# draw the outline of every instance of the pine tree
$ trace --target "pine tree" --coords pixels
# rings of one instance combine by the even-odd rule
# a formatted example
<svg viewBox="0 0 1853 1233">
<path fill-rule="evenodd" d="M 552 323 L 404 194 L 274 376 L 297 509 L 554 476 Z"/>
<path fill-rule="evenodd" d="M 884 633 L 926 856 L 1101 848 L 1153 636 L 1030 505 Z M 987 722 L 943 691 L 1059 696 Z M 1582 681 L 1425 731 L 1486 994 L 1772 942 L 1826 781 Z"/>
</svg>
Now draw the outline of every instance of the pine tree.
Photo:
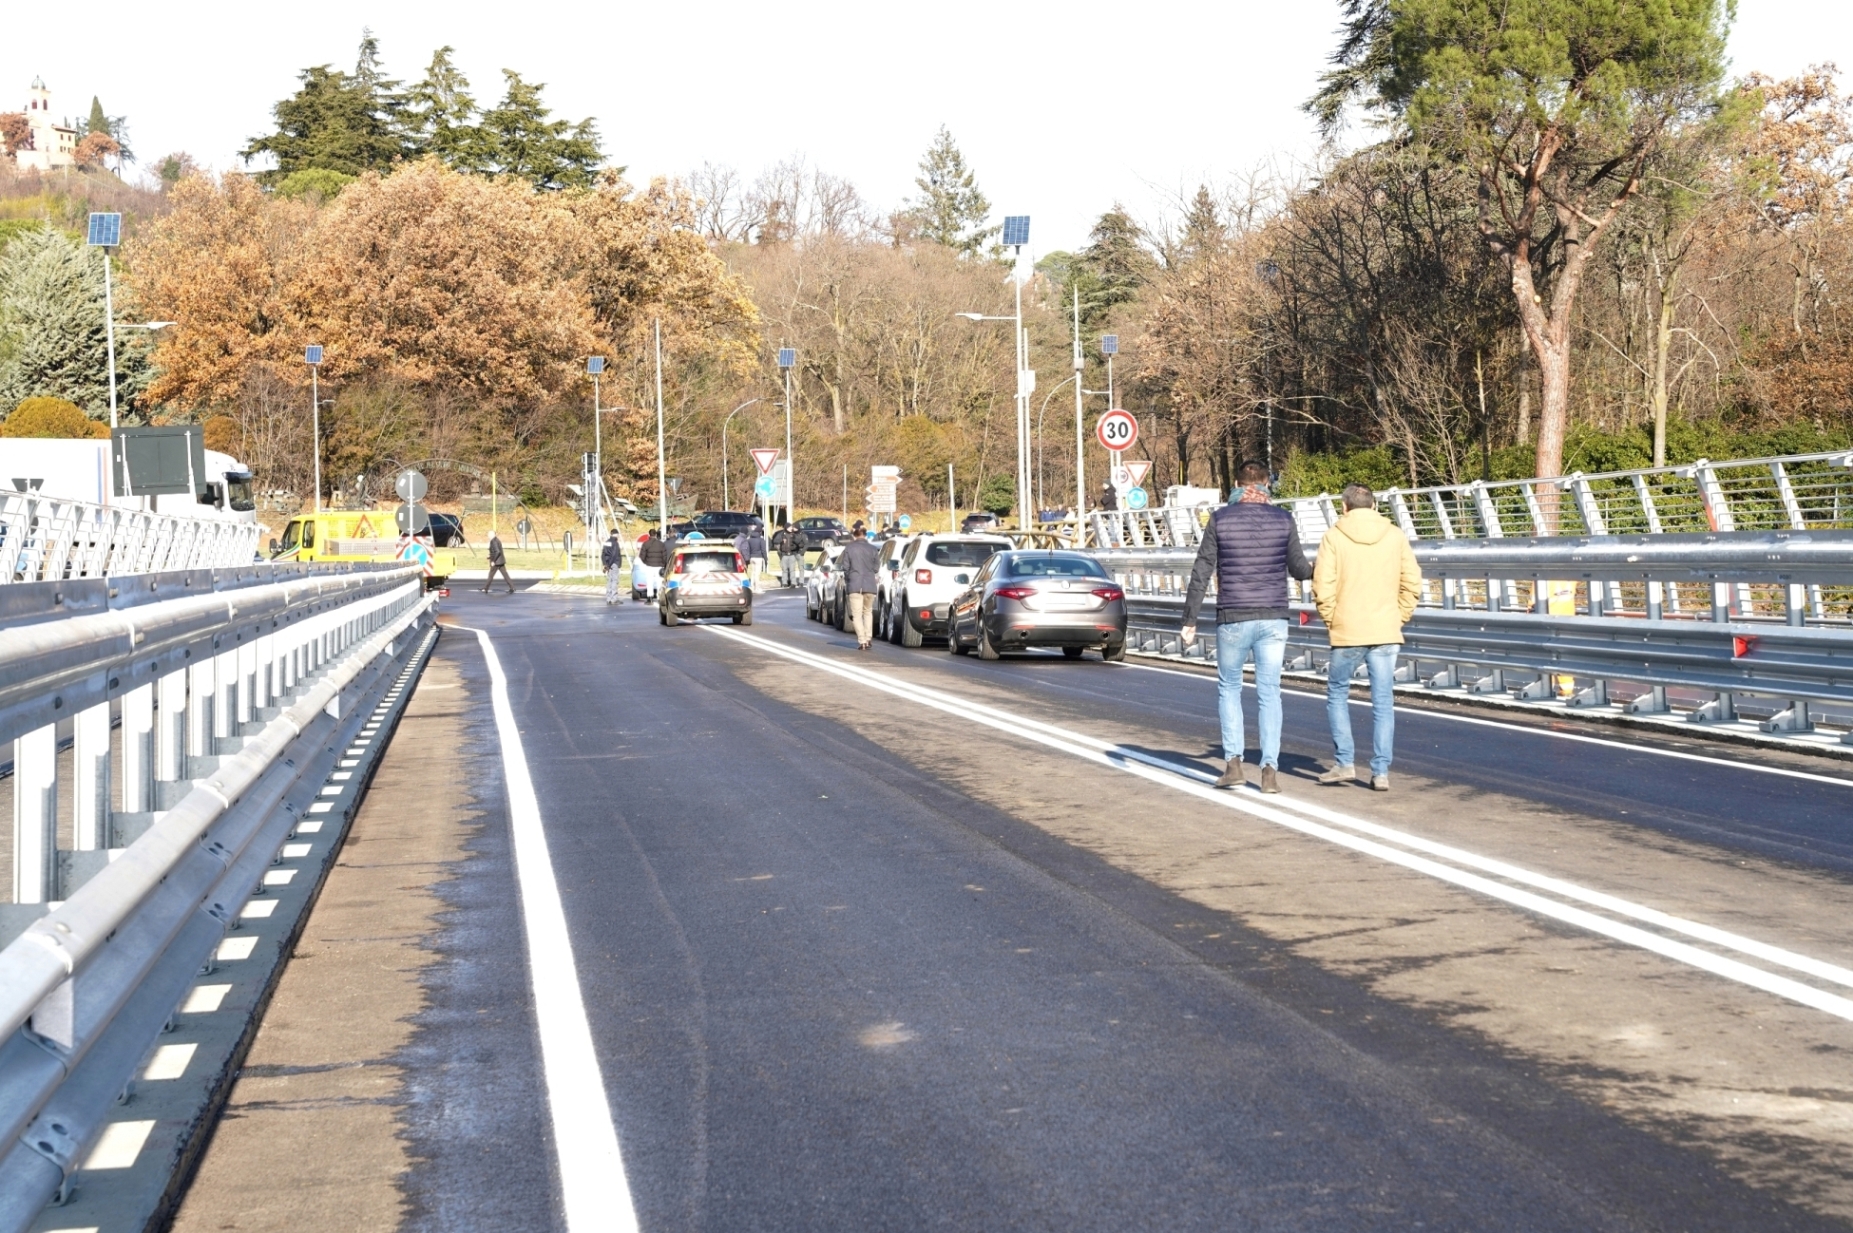
<svg viewBox="0 0 1853 1233">
<path fill-rule="evenodd" d="M 980 256 L 1001 229 L 984 225 L 990 214 L 990 203 L 976 185 L 974 172 L 969 169 L 949 130 L 943 125 L 918 165 L 920 173 L 915 182 L 921 193 L 907 211 L 919 238 L 951 248 L 970 258 Z"/>
<path fill-rule="evenodd" d="M 102 255 L 50 228 L 39 228 L 19 236 L 0 254 L 0 407 L 11 408 L 30 396 L 62 397 L 80 406 L 94 419 L 108 417 L 108 382 Z M 140 348 L 118 336 L 117 363 L 119 402 L 124 402 L 146 385 L 149 372 Z"/>
<path fill-rule="evenodd" d="M 453 48 L 447 45 L 435 51 L 424 78 L 408 90 L 404 115 L 407 131 L 418 153 L 434 155 L 451 168 L 462 171 L 486 170 L 490 154 L 483 130 L 476 125 L 477 107 L 466 76 L 451 62 Z"/>
<path fill-rule="evenodd" d="M 554 120 L 541 98 L 545 83 L 527 83 L 514 71 L 505 69 L 506 91 L 501 103 L 482 115 L 480 139 L 485 155 L 483 170 L 524 179 L 545 190 L 590 186 L 603 160 L 594 122 L 589 118 L 574 124 L 564 120 Z"/>
<path fill-rule="evenodd" d="M 323 65 L 306 69 L 299 75 L 302 85 L 295 95 L 274 105 L 277 132 L 252 141 L 241 154 L 247 160 L 265 153 L 276 158 L 276 169 L 259 174 L 260 182 L 274 186 L 298 170 L 323 169 L 353 176 L 367 170 L 385 170 L 410 152 L 400 121 L 404 103 L 397 93 L 398 82 L 385 78 L 379 66 L 377 39 L 365 31 L 355 73 L 350 75 Z"/>
<path fill-rule="evenodd" d="M 1081 253 L 1079 260 L 1093 276 L 1096 285 L 1092 296 L 1083 300 L 1084 319 L 1091 324 L 1120 304 L 1132 300 L 1155 271 L 1155 263 L 1143 243 L 1143 232 L 1123 207 L 1116 203 L 1113 208 L 1102 215 L 1092 229 L 1089 246 Z"/>
<path fill-rule="evenodd" d="M 88 122 L 85 130 L 86 134 L 100 133 L 114 137 L 111 125 L 97 97 L 93 96 Z"/>
<path fill-rule="evenodd" d="M 1200 185 L 1187 212 L 1185 220 L 1183 257 L 1187 260 L 1199 258 L 1216 253 L 1227 240 L 1227 229 L 1213 196 L 1206 185 Z"/>
</svg>

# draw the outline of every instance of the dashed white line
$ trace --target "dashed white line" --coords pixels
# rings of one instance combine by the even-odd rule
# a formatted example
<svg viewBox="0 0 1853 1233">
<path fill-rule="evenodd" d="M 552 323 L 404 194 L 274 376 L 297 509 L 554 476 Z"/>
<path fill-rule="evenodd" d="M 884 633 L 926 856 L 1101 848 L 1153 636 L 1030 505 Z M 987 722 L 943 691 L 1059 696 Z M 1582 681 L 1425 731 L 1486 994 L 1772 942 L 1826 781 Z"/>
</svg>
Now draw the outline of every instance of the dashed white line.
<svg viewBox="0 0 1853 1233">
<path fill-rule="evenodd" d="M 1724 946 L 1839 983 L 1853 984 L 1853 971 L 1567 882 L 1288 797 L 1263 799 L 1249 791 L 1224 792 L 1208 786 L 1209 777 L 1119 745 L 978 703 L 948 692 L 903 681 L 781 645 L 765 637 L 709 625 L 712 632 L 910 701 L 1136 776 L 1165 787 L 1403 867 L 1852 1021 L 1853 1000 L 1734 959 L 1481 875 L 1489 873 Z M 1460 861 L 1467 870 L 1431 857 Z"/>
<path fill-rule="evenodd" d="M 477 636 L 490 675 L 492 708 L 502 755 L 517 876 L 535 1001 L 535 1010 L 567 1227 L 580 1233 L 595 1230 L 631 1231 L 638 1228 L 620 1149 L 576 971 L 572 947 L 535 792 L 509 699 L 506 677 L 487 632 L 456 626 Z"/>
<path fill-rule="evenodd" d="M 141 1076 L 144 1081 L 172 1081 L 183 1077 L 199 1045 L 195 1043 L 161 1045 L 154 1050 Z"/>
<path fill-rule="evenodd" d="M 111 1123 L 106 1127 L 82 1167 L 88 1171 L 129 1169 L 133 1166 L 155 1124 L 155 1120 L 137 1120 Z"/>
</svg>

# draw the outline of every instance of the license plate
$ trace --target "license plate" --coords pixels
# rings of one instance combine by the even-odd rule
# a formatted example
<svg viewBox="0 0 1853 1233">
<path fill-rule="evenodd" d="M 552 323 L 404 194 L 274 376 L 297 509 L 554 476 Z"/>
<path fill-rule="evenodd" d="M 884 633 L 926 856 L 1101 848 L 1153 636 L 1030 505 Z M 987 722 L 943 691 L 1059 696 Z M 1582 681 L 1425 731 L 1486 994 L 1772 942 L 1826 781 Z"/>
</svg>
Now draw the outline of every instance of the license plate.
<svg viewBox="0 0 1853 1233">
<path fill-rule="evenodd" d="M 1039 606 L 1046 610 L 1055 611 L 1068 611 L 1081 610 L 1094 607 L 1093 596 L 1055 594 L 1039 596 Z"/>
</svg>

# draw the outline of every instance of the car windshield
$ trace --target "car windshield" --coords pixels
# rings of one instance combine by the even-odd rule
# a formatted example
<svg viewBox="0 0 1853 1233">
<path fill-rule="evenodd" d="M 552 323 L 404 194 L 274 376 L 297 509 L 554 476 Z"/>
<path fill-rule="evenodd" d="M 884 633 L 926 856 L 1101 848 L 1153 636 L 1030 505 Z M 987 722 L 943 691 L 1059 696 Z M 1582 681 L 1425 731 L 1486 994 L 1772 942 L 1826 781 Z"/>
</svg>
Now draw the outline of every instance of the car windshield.
<svg viewBox="0 0 1853 1233">
<path fill-rule="evenodd" d="M 287 525 L 279 546 L 279 551 L 288 551 L 298 547 L 303 523 L 292 521 Z"/>
<path fill-rule="evenodd" d="M 926 552 L 927 564 L 956 567 L 973 567 L 981 565 L 1002 548 L 999 544 L 963 542 L 936 542 L 929 545 Z"/>
<path fill-rule="evenodd" d="M 1089 557 L 1050 554 L 1018 557 L 1011 560 L 1008 565 L 1010 577 L 1106 577 L 1103 567 Z"/>
<path fill-rule="evenodd" d="M 227 474 L 227 507 L 233 511 L 242 512 L 254 511 L 256 507 L 255 503 L 252 477 L 247 474 Z"/>
<path fill-rule="evenodd" d="M 832 518 L 807 518 L 799 520 L 799 526 L 806 529 L 841 529 L 843 525 L 840 520 Z"/>
<path fill-rule="evenodd" d="M 738 557 L 732 550 L 718 551 L 682 552 L 678 554 L 675 572 L 679 574 L 705 574 L 737 571 Z"/>
</svg>

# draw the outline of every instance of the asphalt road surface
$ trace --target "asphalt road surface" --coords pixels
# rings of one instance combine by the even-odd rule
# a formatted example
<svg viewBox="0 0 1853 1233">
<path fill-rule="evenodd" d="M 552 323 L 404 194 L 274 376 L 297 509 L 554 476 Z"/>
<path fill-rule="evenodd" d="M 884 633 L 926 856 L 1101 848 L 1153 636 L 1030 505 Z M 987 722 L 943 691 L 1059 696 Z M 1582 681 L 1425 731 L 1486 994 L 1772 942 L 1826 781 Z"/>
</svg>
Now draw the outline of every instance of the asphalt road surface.
<svg viewBox="0 0 1853 1233">
<path fill-rule="evenodd" d="M 439 751 L 468 781 L 474 830 L 451 859 L 423 945 L 422 1000 L 387 1095 L 406 1162 L 393 1168 L 402 1228 L 600 1227 L 646 1229 L 1799 1230 L 1853 1225 L 1853 776 L 1845 764 L 1443 708 L 1401 708 L 1391 794 L 1311 783 L 1330 758 L 1322 698 L 1288 693 L 1281 797 L 1216 792 L 1215 683 L 1192 672 L 1031 654 L 993 663 L 854 640 L 803 618 L 800 598 L 773 590 L 751 626 L 659 627 L 652 609 L 568 596 L 455 596 L 436 656 L 459 725 Z M 406 811 L 418 790 L 383 777 L 368 808 Z M 210 1187 L 240 1167 L 215 1143 L 195 1187 Z M 496 725 L 494 674 L 480 629 L 505 681 L 505 727 Z"/>
</svg>

